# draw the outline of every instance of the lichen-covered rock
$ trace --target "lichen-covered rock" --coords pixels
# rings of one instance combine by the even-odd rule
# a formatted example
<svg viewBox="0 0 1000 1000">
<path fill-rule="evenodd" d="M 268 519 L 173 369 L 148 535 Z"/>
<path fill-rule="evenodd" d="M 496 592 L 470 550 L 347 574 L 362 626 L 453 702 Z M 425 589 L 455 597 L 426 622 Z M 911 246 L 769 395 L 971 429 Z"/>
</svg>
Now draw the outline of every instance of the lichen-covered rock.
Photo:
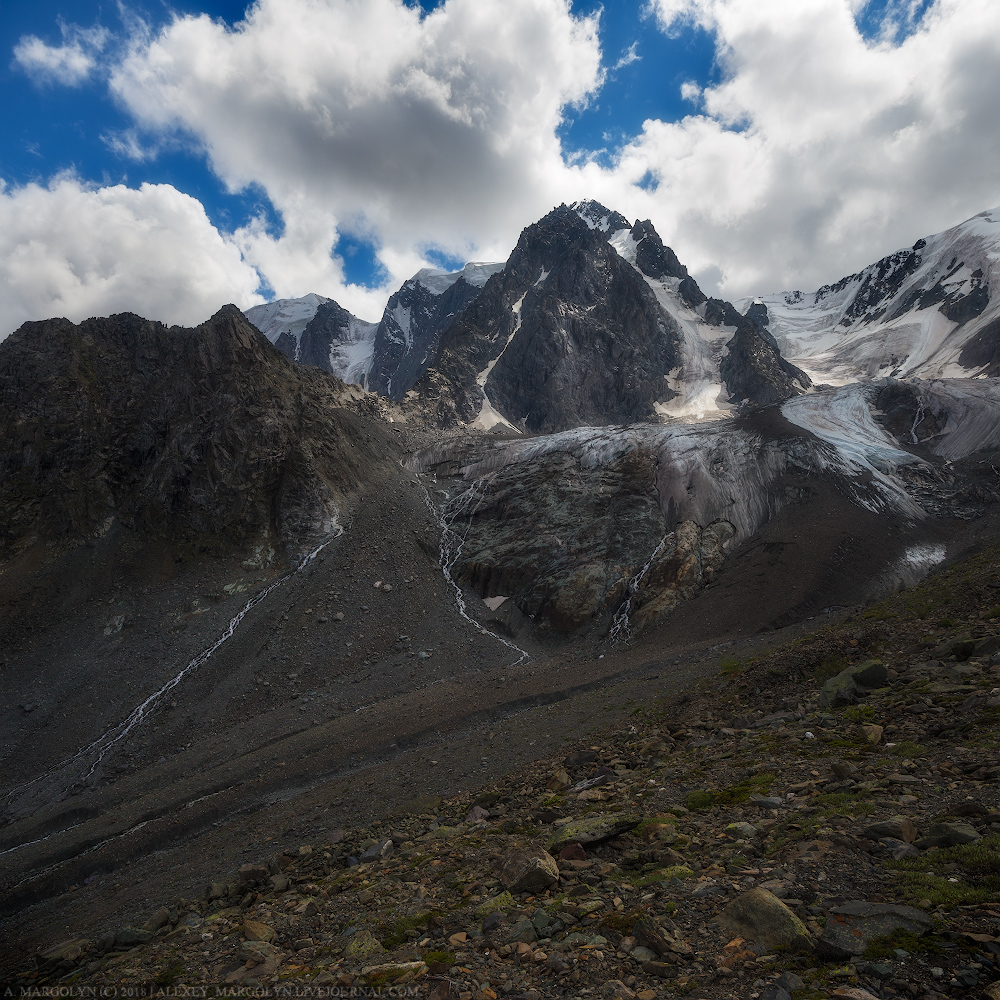
<svg viewBox="0 0 1000 1000">
<path fill-rule="evenodd" d="M 840 703 L 853 704 L 869 690 L 877 688 L 885 684 L 888 678 L 887 668 L 878 660 L 869 660 L 850 666 L 825 682 L 821 691 L 819 702 L 821 708 L 828 708 Z"/>
<path fill-rule="evenodd" d="M 632 814 L 620 813 L 607 813 L 585 816 L 563 825 L 549 843 L 547 848 L 551 850 L 571 843 L 588 844 L 603 841 L 633 828 L 641 822 L 641 817 Z"/>
<path fill-rule="evenodd" d="M 477 918 L 481 920 L 493 913 L 503 912 L 514 906 L 514 901 L 513 897 L 509 891 L 505 891 L 487 900 L 478 906 L 475 912 Z"/>
<path fill-rule="evenodd" d="M 927 914 L 913 907 L 899 904 L 875 904 L 863 901 L 853 901 L 832 909 L 825 925 L 818 947 L 822 953 L 839 960 L 862 955 L 873 939 L 889 935 L 899 929 L 919 936 L 933 930 L 933 921 Z"/>
<path fill-rule="evenodd" d="M 813 943 L 806 927 L 792 911 L 768 890 L 757 887 L 743 893 L 727 905 L 718 918 L 720 924 L 730 933 L 755 940 L 769 949 L 811 950 Z"/>
<path fill-rule="evenodd" d="M 384 951 L 383 946 L 367 929 L 361 929 L 352 935 L 348 944 L 345 949 L 345 956 L 350 959 L 357 960 L 363 959 L 375 954 L 379 954 Z"/>
</svg>

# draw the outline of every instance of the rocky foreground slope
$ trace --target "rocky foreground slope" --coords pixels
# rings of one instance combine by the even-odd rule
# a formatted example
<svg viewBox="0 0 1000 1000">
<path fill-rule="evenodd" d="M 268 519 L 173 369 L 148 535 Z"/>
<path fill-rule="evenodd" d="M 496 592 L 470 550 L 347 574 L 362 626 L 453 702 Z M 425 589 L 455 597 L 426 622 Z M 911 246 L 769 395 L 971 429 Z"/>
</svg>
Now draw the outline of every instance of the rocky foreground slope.
<svg viewBox="0 0 1000 1000">
<path fill-rule="evenodd" d="M 689 695 L 642 707 L 595 738 L 454 799 L 423 796 L 364 829 L 325 829 L 306 842 L 285 837 L 275 852 L 219 874 L 198 896 L 170 900 L 126 926 L 80 926 L 69 940 L 50 941 L 19 967 L 17 985 L 213 984 L 251 988 L 313 984 L 355 990 L 393 984 L 433 998 L 666 997 L 786 999 L 996 997 L 1000 994 L 1000 774 L 996 754 L 1000 732 L 1000 551 L 994 548 L 878 605 L 748 661 L 720 660 L 717 675 Z"/>
</svg>

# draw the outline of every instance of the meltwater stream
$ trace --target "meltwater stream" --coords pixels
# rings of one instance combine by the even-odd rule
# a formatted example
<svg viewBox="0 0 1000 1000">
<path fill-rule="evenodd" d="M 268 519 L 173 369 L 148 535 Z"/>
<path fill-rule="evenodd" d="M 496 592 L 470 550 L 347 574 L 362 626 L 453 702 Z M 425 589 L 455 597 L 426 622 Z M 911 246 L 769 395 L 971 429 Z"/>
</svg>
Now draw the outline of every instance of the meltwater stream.
<svg viewBox="0 0 1000 1000">
<path fill-rule="evenodd" d="M 623 643 L 628 644 L 631 638 L 631 632 L 630 611 L 633 598 L 646 575 L 657 557 L 663 550 L 673 533 L 664 536 L 652 552 L 646 562 L 634 576 L 628 581 L 627 588 L 628 597 L 614 617 L 608 637 L 612 643 Z"/>
<path fill-rule="evenodd" d="M 446 581 L 454 593 L 457 609 L 461 617 L 482 634 L 487 635 L 519 655 L 518 659 L 509 665 L 519 664 L 530 658 L 529 653 L 483 626 L 468 613 L 465 597 L 459 584 L 453 579 L 451 571 L 460 557 L 474 514 L 482 502 L 493 475 L 488 475 L 474 481 L 470 487 L 453 499 L 448 500 L 439 510 L 435 505 L 421 475 L 418 480 L 424 493 L 425 502 L 442 531 L 439 547 L 439 562 Z M 460 535 L 454 527 L 460 518 L 468 518 L 464 533 Z"/>
<path fill-rule="evenodd" d="M 302 558 L 297 565 L 251 598 L 230 621 L 220 637 L 132 710 L 126 718 L 97 739 L 71 756 L 53 765 L 37 776 L 9 790 L 3 798 L 3 806 L 9 809 L 17 796 L 27 797 L 33 792 L 40 793 L 46 790 L 39 784 L 78 764 L 83 768 L 90 767 L 79 776 L 83 780 L 90 777 L 109 752 L 139 726 L 163 696 L 178 686 L 185 677 L 202 667 L 235 633 L 249 612 L 260 604 L 273 592 L 310 565 L 328 544 L 344 534 L 344 527 L 335 523 L 332 533 Z M 22 801 L 21 806 L 30 804 Z"/>
</svg>

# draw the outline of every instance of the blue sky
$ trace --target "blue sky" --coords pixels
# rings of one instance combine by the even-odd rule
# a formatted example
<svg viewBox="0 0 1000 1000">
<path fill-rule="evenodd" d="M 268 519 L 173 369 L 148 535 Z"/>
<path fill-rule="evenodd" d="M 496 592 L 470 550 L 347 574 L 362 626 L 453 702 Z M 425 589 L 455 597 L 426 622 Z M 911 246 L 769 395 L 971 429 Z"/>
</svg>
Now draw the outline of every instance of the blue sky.
<svg viewBox="0 0 1000 1000">
<path fill-rule="evenodd" d="M 0 280 L 20 303 L 0 326 L 49 307 L 71 312 L 122 305 L 149 309 L 191 315 L 216 298 L 253 299 L 318 291 L 372 317 L 393 287 L 420 265 L 454 266 L 469 258 L 504 257 L 521 229 L 559 201 L 592 195 L 630 216 L 650 217 L 710 290 L 730 295 L 827 280 L 1000 200 L 995 166 L 1000 129 L 977 97 L 1000 66 L 999 14 L 986 0 L 578 0 L 450 0 L 445 6 L 424 0 L 424 26 L 397 0 L 326 0 L 326 6 L 264 0 L 244 31 L 230 31 L 246 14 L 242 3 L 102 3 L 38 0 L 0 5 L 4 110 L 0 120 L 0 222 L 14 235 L 0 236 Z M 150 259 L 133 275 L 128 233 L 116 242 L 114 224 L 141 230 Z M 101 234 L 98 250 L 67 234 L 75 207 Z M 29 257 L 51 271 L 26 290 L 23 277 Z M 162 293 L 149 291 L 149 275 L 164 272 Z M 86 255 L 100 259 L 107 273 L 91 275 Z M 215 63 L 226 64 L 232 81 L 220 82 Z M 189 274 L 177 261 L 191 248 Z"/>
<path fill-rule="evenodd" d="M 188 143 L 175 143 L 147 162 L 135 163 L 114 150 L 107 140 L 132 126 L 131 118 L 108 94 L 105 80 L 98 73 L 78 87 L 37 84 L 9 58 L 2 63 L 2 87 L 8 101 L 0 126 L 0 177 L 13 184 L 44 180 L 67 169 L 94 183 L 169 183 L 199 199 L 216 226 L 230 231 L 264 212 L 273 230 L 280 230 L 281 221 L 259 186 L 231 193 L 211 170 L 202 152 Z M 692 27 L 669 38 L 636 0 L 585 0 L 574 4 L 574 11 L 584 15 L 602 11 L 600 35 L 609 76 L 597 99 L 587 108 L 570 110 L 559 132 L 566 155 L 595 155 L 607 163 L 616 149 L 640 131 L 645 118 L 678 120 L 693 109 L 680 95 L 681 84 L 692 79 L 704 85 L 718 75 L 713 40 L 706 30 Z M 119 36 L 128 28 L 115 4 L 38 0 L 32 3 L 3 4 L 4 47 L 9 54 L 22 36 L 33 35 L 54 46 L 62 42 L 61 24 L 104 28 Z M 128 3 L 128 12 L 155 27 L 167 23 L 173 14 L 204 14 L 232 25 L 243 19 L 247 4 L 241 2 L 181 3 Z M 336 249 L 343 255 L 347 280 L 366 285 L 379 284 L 385 273 L 370 243 L 345 235 Z M 431 250 L 432 261 L 443 266 L 461 266 L 459 257 Z M 420 6 L 430 11 L 439 3 L 427 0 Z"/>
</svg>

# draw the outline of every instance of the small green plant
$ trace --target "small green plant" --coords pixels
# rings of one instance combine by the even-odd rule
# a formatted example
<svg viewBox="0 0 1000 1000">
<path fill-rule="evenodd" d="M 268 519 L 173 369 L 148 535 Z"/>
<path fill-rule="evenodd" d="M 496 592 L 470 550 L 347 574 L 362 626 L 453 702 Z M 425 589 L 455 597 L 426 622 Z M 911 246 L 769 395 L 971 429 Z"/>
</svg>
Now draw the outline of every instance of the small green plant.
<svg viewBox="0 0 1000 1000">
<path fill-rule="evenodd" d="M 902 741 L 889 749 L 890 754 L 895 757 L 904 758 L 915 758 L 921 756 L 925 749 L 912 741 Z"/>
<path fill-rule="evenodd" d="M 823 683 L 840 673 L 849 666 L 848 660 L 841 656 L 829 656 L 817 664 L 813 671 L 814 678 L 817 683 Z"/>
<path fill-rule="evenodd" d="M 725 676 L 737 676 L 742 672 L 744 664 L 741 660 L 734 658 L 724 658 L 720 664 L 720 671 Z"/>
<path fill-rule="evenodd" d="M 864 953 L 864 957 L 871 961 L 876 961 L 891 958 L 896 949 L 903 949 L 912 955 L 919 954 L 945 954 L 945 949 L 941 946 L 940 942 L 931 936 L 921 937 L 901 929 L 897 929 L 890 934 L 872 939 L 869 943 Z"/>
<path fill-rule="evenodd" d="M 986 619 L 992 619 L 1000 617 L 1000 605 L 998 605 L 983 613 L 983 617 Z"/>
<path fill-rule="evenodd" d="M 419 930 L 425 927 L 431 915 L 430 911 L 413 916 L 401 918 L 389 924 L 382 925 L 378 935 L 385 948 L 392 949 L 406 942 L 409 938 L 407 932 L 411 930 Z M 461 889 L 460 884 L 455 890 Z"/>
<path fill-rule="evenodd" d="M 874 709 L 869 705 L 849 706 L 844 712 L 844 717 L 846 721 L 861 724 L 868 722 L 874 719 L 875 715 Z"/>
<path fill-rule="evenodd" d="M 941 628 L 948 628 L 955 627 L 959 622 L 955 619 L 950 617 L 943 617 L 936 622 L 937 626 Z"/>
<path fill-rule="evenodd" d="M 434 962 L 451 965 L 454 963 L 454 955 L 447 951 L 435 950 L 426 952 L 423 956 L 423 961 L 428 965 Z"/>
<path fill-rule="evenodd" d="M 714 795 L 710 792 L 706 790 L 695 790 L 688 793 L 685 802 L 685 806 L 692 811 L 699 811 L 706 810 L 712 807 L 715 801 Z"/>
</svg>

